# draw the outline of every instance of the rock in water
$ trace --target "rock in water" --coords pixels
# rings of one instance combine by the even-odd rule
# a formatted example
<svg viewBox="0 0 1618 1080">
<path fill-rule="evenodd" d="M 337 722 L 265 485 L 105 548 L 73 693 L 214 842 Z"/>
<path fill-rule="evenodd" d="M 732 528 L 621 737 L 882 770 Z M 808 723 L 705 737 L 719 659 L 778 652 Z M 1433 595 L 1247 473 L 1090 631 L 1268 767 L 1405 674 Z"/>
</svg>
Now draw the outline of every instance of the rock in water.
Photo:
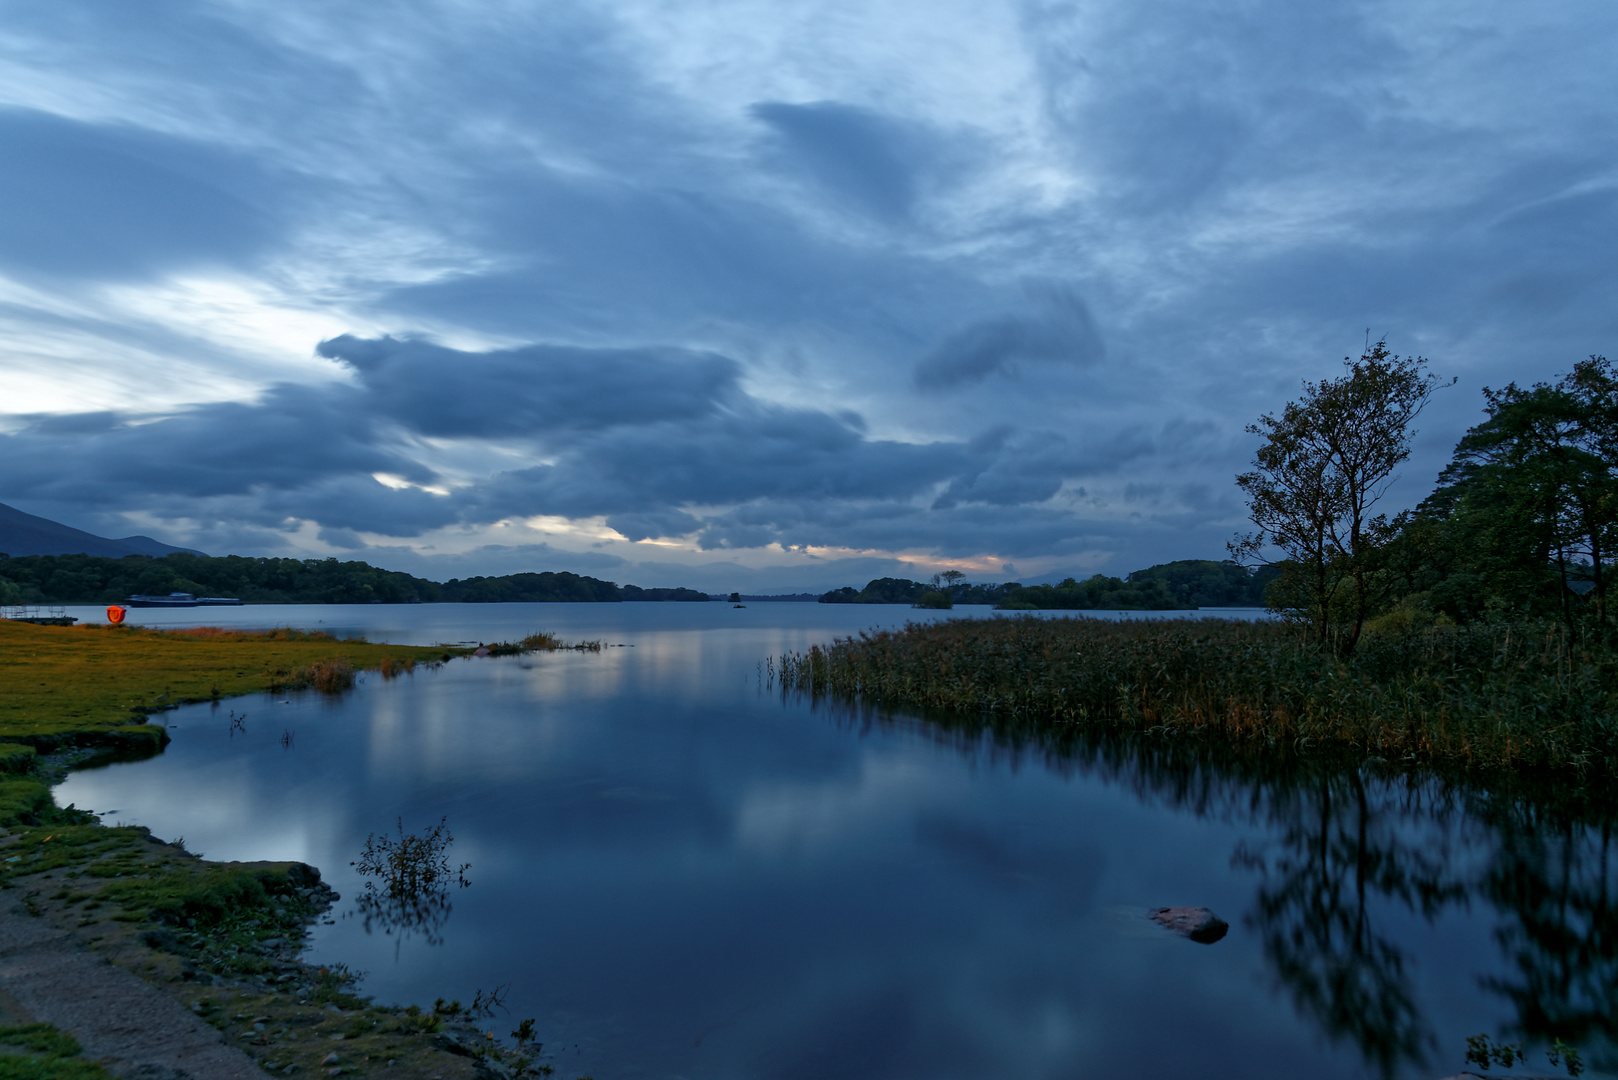
<svg viewBox="0 0 1618 1080">
<path fill-rule="evenodd" d="M 1199 943 L 1211 944 L 1223 938 L 1229 930 L 1228 924 L 1205 907 L 1159 907 L 1148 910 L 1148 917 L 1170 931 Z"/>
</svg>

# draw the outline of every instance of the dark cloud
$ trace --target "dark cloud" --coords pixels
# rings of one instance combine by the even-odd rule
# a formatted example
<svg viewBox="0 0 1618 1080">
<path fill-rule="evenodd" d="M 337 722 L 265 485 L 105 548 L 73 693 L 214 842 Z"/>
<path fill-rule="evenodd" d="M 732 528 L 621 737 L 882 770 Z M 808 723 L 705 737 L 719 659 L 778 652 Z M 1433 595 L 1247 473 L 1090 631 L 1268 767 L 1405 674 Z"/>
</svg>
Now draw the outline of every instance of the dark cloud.
<svg viewBox="0 0 1618 1080">
<path fill-rule="evenodd" d="M 260 490 L 300 490 L 325 478 L 382 471 L 423 479 L 429 475 L 408 459 L 379 445 L 373 422 L 359 393 L 340 387 L 313 388 L 285 386 L 270 390 L 257 404 L 225 403 L 203 406 L 162 418 L 122 417 L 115 424 L 104 413 L 96 416 L 96 430 L 89 432 L 65 417 L 37 423 L 0 440 L 0 453 L 11 490 L 31 499 L 75 497 L 94 502 L 109 498 L 125 505 L 157 494 L 201 498 Z"/>
<path fill-rule="evenodd" d="M 187 525 L 164 539 L 222 551 L 240 543 L 271 551 L 301 521 L 337 545 L 542 513 L 598 517 L 629 538 L 684 537 L 715 553 L 774 543 L 1094 562 L 1093 552 L 1217 555 L 1241 516 L 1230 482 L 1252 453 L 1240 429 L 1357 350 L 1367 326 L 1464 383 L 1427 413 L 1407 484 L 1413 502 L 1478 412 L 1476 385 L 1537 379 L 1591 352 L 1615 354 L 1618 112 L 1602 81 L 1618 16 L 1592 7 L 1481 21 L 1447 12 L 1260 0 L 1237 11 L 1158 3 L 1018 4 L 1015 19 L 935 22 L 943 53 L 965 32 L 994 71 L 937 84 L 931 47 L 867 38 L 883 76 L 866 82 L 834 37 L 792 39 L 790 65 L 769 44 L 772 26 L 686 39 L 674 50 L 646 11 L 561 3 L 489 11 L 401 7 L 380 36 L 362 13 L 295 4 L 270 14 L 179 1 L 141 9 L 92 0 L 8 11 L 9 59 L 36 107 L 0 109 L 0 316 L 15 347 L 0 369 L 59 387 L 52 417 L 14 417 L 0 442 L 1 498 L 77 520 L 136 511 Z M 320 345 L 351 377 L 321 388 L 299 387 L 308 342 L 288 326 L 380 328 Z M 177 382 L 205 400 L 260 386 L 256 401 L 175 409 Z M 412 332 L 527 344 L 481 352 L 448 349 Z"/>
<path fill-rule="evenodd" d="M 1077 367 L 1091 366 L 1105 357 L 1104 345 L 1088 307 L 1077 293 L 1067 288 L 1051 288 L 1037 295 L 1041 310 L 1034 314 L 1001 316 L 976 322 L 954 333 L 914 367 L 914 385 L 923 390 L 946 390 L 984 381 L 992 375 L 1015 377 L 1024 364 L 1062 364 Z"/>
<path fill-rule="evenodd" d="M 534 516 L 599 517 L 628 540 L 691 536 L 706 550 L 784 547 L 933 548 L 962 554 L 994 549 L 1019 556 L 1068 549 L 1089 533 L 1066 508 L 1043 506 L 1069 478 L 1105 475 L 1185 440 L 1174 432 L 1119 431 L 1088 446 L 1047 430 L 998 428 L 970 441 L 911 442 L 869 437 L 857 415 L 765 403 L 740 388 L 736 362 L 715 354 L 672 349 L 593 349 L 540 346 L 471 353 L 423 341 L 345 336 L 322 343 L 320 353 L 351 366 L 357 386 L 276 387 L 255 404 L 222 403 L 155 418 L 97 414 L 42 418 L 0 441 L 13 499 L 55 504 L 79 501 L 109 512 L 132 509 L 199 522 L 199 534 L 229 522 L 271 528 L 310 520 L 324 543 L 358 552 L 364 533 L 403 538 L 446 526 L 473 526 Z M 515 439 L 547 462 L 479 476 L 444 477 L 421 454 L 422 438 Z"/>
<path fill-rule="evenodd" d="M 84 123 L 37 111 L 0 107 L 0 259 L 0 267 L 90 278 L 122 278 L 199 265 L 243 262 L 273 242 L 278 221 L 272 205 L 287 197 L 284 189 L 271 201 L 269 179 L 256 163 L 219 148 L 138 129 Z"/>
<path fill-rule="evenodd" d="M 874 111 L 837 102 L 825 101 L 804 104 L 764 102 L 751 106 L 750 115 L 770 127 L 779 136 L 780 156 L 785 167 L 801 169 L 836 195 L 879 217 L 894 220 L 908 215 L 917 194 L 917 171 L 926 153 L 918 132 Z"/>
<path fill-rule="evenodd" d="M 690 420 L 710 412 L 737 396 L 738 364 L 722 356 L 676 349 L 611 349 L 546 346 L 479 352 L 454 350 L 419 340 L 362 339 L 346 335 L 319 343 L 318 355 L 341 361 L 355 369 L 368 394 L 368 408 L 422 434 L 439 436 L 512 437 L 540 438 L 559 431 Z"/>
<path fill-rule="evenodd" d="M 572 443 L 554 464 L 509 472 L 493 479 L 479 497 L 480 515 L 490 519 L 517 514 L 551 513 L 577 517 L 604 514 L 633 514 L 632 527 L 638 532 L 652 520 L 645 515 L 653 508 L 731 505 L 764 498 L 808 501 L 911 498 L 946 480 L 969 462 L 964 446 L 950 442 L 915 444 L 869 439 L 831 415 L 816 411 L 787 409 L 746 400 L 695 423 L 662 422 L 587 435 Z"/>
</svg>

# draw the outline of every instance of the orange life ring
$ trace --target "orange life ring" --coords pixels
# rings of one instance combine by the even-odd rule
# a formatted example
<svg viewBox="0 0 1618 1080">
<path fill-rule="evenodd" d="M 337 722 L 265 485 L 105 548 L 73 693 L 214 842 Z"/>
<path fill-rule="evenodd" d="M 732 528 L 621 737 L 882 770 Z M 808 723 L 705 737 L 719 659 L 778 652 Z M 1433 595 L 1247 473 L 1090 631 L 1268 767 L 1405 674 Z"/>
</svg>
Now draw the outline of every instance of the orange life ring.
<svg viewBox="0 0 1618 1080">
<path fill-rule="evenodd" d="M 107 607 L 106 612 L 107 618 L 110 623 L 115 625 L 120 624 L 125 620 L 126 610 L 123 606 L 114 605 Z"/>
</svg>

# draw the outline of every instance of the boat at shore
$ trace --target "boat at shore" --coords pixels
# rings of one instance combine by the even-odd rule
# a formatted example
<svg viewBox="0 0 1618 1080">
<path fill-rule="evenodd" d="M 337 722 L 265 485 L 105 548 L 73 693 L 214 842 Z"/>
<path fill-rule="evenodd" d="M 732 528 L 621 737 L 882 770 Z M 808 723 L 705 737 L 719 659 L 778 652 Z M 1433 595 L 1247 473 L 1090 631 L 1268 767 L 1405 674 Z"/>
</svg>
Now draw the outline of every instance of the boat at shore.
<svg viewBox="0 0 1618 1080">
<path fill-rule="evenodd" d="M 241 606 L 244 602 L 238 598 L 214 597 L 197 597 L 192 593 L 176 592 L 165 595 L 131 595 L 125 601 L 125 606 L 137 608 L 186 608 L 202 606 Z"/>
</svg>

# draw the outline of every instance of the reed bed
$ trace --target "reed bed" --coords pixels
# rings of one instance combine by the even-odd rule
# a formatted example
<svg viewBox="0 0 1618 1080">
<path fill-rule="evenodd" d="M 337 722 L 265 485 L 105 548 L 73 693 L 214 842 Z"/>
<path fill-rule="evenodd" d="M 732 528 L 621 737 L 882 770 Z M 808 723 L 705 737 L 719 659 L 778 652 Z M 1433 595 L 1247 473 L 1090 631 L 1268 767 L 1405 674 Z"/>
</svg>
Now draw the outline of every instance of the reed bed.
<svg viewBox="0 0 1618 1080">
<path fill-rule="evenodd" d="M 289 674 L 273 676 L 268 689 L 278 691 L 313 689 L 326 694 L 337 694 L 352 688 L 356 680 L 356 670 L 345 657 L 318 660 L 293 670 Z"/>
<path fill-rule="evenodd" d="M 249 641 L 256 642 L 334 642 L 339 640 L 329 632 L 301 630 L 290 627 L 280 627 L 263 630 L 240 629 L 211 626 L 175 629 L 119 628 L 122 633 L 138 632 L 156 636 L 195 640 L 237 642 Z M 363 638 L 350 638 L 351 641 L 363 641 Z"/>
<path fill-rule="evenodd" d="M 499 642 L 483 646 L 491 656 L 514 655 L 537 651 L 577 650 L 599 652 L 603 646 L 599 640 L 583 641 L 570 644 L 555 634 L 541 631 L 530 634 L 517 642 Z"/>
<path fill-rule="evenodd" d="M 383 658 L 378 668 L 380 674 L 384 680 L 390 680 L 399 676 L 413 673 L 417 662 L 414 658 L 398 658 L 389 656 Z"/>
<path fill-rule="evenodd" d="M 1369 636 L 1349 662 L 1308 647 L 1289 624 L 1213 619 L 1129 620 L 1012 618 L 912 624 L 901 630 L 872 632 L 771 660 L 769 667 L 784 689 L 910 708 L 973 715 L 1028 731 L 1054 734 L 1087 725 L 1301 752 L 1357 755 L 1399 762 L 1495 770 L 1568 770 L 1590 778 L 1618 773 L 1618 651 L 1556 625 L 1496 624 L 1389 631 Z"/>
</svg>

